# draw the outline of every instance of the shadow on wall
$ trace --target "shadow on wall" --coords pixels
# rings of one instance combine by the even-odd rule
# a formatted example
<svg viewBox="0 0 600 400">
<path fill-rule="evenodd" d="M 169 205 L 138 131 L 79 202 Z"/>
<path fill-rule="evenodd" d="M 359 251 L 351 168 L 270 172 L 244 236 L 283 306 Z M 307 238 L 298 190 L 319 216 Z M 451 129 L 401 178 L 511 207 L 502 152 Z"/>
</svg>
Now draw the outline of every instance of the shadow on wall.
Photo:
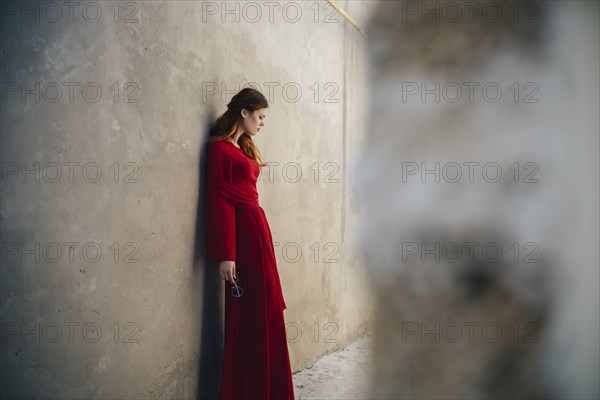
<svg viewBox="0 0 600 400">
<path fill-rule="evenodd" d="M 199 158 L 199 173 L 200 181 L 198 186 L 199 190 L 194 255 L 194 273 L 204 273 L 203 286 L 200 290 L 191 292 L 203 295 L 202 304 L 202 315 L 199 319 L 202 326 L 199 348 L 201 353 L 198 362 L 198 399 L 213 399 L 218 397 L 220 388 L 223 342 L 223 324 L 222 311 L 224 306 L 222 301 L 223 295 L 222 281 L 220 280 L 218 265 L 209 261 L 206 257 L 204 234 L 205 195 L 206 191 L 205 184 L 206 145 L 203 146 Z M 204 124 L 206 134 L 202 137 L 207 137 L 212 123 L 216 118 L 215 111 L 211 109 L 208 113 L 210 117 Z M 198 302 L 201 299 L 193 299 Z"/>
</svg>

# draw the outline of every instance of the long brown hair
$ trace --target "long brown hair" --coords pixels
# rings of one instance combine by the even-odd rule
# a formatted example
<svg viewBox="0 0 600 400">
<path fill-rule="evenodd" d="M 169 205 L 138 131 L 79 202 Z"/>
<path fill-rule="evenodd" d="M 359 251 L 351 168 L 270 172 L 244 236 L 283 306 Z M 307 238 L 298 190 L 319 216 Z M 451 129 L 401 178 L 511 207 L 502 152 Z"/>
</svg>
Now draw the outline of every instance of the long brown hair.
<svg viewBox="0 0 600 400">
<path fill-rule="evenodd" d="M 241 110 L 246 108 L 250 113 L 262 108 L 268 108 L 268 102 L 264 95 L 257 90 L 249 87 L 243 89 L 232 97 L 231 101 L 227 106 L 227 111 L 217 118 L 210 130 L 210 135 L 207 146 L 213 142 L 219 140 L 231 140 L 235 135 L 235 133 L 242 122 Z M 245 132 L 238 138 L 238 143 L 245 154 L 255 159 L 261 168 L 268 164 L 263 163 L 258 149 L 254 143 L 250 135 Z"/>
</svg>

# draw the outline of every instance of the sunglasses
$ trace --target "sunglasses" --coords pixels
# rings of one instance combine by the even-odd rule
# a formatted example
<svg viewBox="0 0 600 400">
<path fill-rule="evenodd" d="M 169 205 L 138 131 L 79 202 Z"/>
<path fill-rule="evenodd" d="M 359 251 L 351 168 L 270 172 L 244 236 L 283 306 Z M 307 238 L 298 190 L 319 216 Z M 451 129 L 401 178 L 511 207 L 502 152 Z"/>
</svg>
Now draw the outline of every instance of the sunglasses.
<svg viewBox="0 0 600 400">
<path fill-rule="evenodd" d="M 243 290 L 241 287 L 237 286 L 236 282 L 239 280 L 239 276 L 235 276 L 233 284 L 234 284 L 234 287 L 230 288 L 232 289 L 231 292 L 234 297 L 238 297 L 239 298 L 243 294 Z"/>
</svg>

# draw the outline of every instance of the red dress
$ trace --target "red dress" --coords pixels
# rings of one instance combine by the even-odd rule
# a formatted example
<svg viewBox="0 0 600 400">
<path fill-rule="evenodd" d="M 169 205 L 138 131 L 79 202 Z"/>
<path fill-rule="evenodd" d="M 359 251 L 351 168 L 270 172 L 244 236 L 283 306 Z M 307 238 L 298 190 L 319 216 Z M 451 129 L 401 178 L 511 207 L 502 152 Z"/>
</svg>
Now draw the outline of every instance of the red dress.
<svg viewBox="0 0 600 400">
<path fill-rule="evenodd" d="M 238 280 L 236 284 L 244 290 L 240 298 L 231 294 L 232 283 L 225 283 L 225 344 L 220 391 L 220 399 L 240 399 L 257 400 L 278 399 L 295 400 L 283 311 L 286 307 L 280 282 L 270 228 L 264 211 L 259 204 L 256 183 L 261 171 L 256 161 L 231 142 L 220 140 L 207 145 L 207 186 L 205 238 L 208 259 L 217 262 L 228 260 L 235 261 Z"/>
</svg>

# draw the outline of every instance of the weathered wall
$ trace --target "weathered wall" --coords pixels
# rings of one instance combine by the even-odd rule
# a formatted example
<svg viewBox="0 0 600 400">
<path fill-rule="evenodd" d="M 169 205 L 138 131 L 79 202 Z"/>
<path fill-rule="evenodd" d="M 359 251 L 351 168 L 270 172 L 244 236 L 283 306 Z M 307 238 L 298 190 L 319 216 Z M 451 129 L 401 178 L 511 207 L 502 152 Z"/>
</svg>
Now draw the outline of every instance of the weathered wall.
<svg viewBox="0 0 600 400">
<path fill-rule="evenodd" d="M 365 333 L 372 304 L 354 237 L 361 205 L 349 167 L 356 158 L 364 106 L 364 41 L 358 33 L 323 3 L 285 2 L 260 3 L 228 2 L 226 14 L 223 2 L 123 2 L 81 2 L 72 7 L 61 3 L 2 3 L 1 53 L 2 89 L 1 131 L 2 187 L 1 198 L 2 238 L 1 299 L 2 340 L 1 397 L 117 398 L 215 397 L 219 382 L 223 285 L 215 265 L 204 265 L 202 229 L 204 144 L 210 122 L 223 111 L 231 96 L 251 81 L 272 101 L 266 127 L 256 139 L 265 161 L 279 163 L 272 171 L 265 170 L 259 184 L 260 200 L 271 225 L 287 308 L 289 345 L 293 372 Z M 372 7 L 368 2 L 339 2 L 360 23 Z"/>
<path fill-rule="evenodd" d="M 598 111 L 599 107 L 598 54 L 599 11 L 597 2 L 494 1 L 462 2 L 382 2 L 368 23 L 371 104 L 367 145 L 362 160 L 360 186 L 364 198 L 362 238 L 377 300 L 373 339 L 374 365 L 370 397 L 395 399 L 470 398 L 598 399 L 598 314 L 598 232 Z"/>
</svg>

